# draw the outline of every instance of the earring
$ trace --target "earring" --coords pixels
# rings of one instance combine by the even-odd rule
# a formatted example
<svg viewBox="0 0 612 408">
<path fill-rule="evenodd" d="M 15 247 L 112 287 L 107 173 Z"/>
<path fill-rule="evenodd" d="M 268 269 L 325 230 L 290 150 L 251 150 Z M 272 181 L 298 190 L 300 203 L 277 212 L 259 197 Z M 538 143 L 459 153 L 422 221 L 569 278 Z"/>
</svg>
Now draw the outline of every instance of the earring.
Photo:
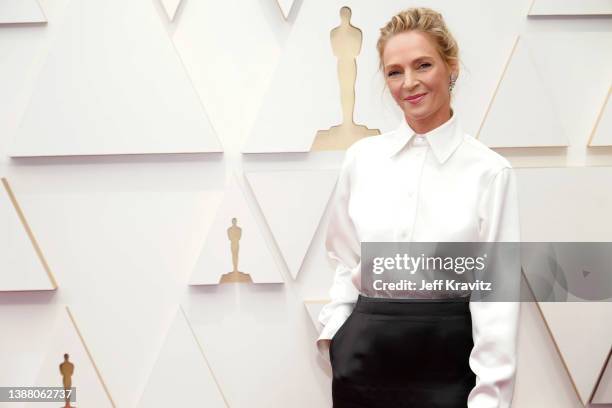
<svg viewBox="0 0 612 408">
<path fill-rule="evenodd" d="M 456 82 L 456 77 L 455 79 L 451 73 L 450 79 L 449 90 L 449 92 L 453 92 L 452 91 L 454 87 Z"/>
</svg>

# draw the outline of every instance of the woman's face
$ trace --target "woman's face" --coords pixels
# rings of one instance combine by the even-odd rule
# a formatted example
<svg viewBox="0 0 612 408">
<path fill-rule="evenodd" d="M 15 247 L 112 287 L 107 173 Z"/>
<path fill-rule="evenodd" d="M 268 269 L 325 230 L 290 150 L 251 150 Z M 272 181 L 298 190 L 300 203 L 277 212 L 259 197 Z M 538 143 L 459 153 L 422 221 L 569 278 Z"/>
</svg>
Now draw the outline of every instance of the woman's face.
<svg viewBox="0 0 612 408">
<path fill-rule="evenodd" d="M 404 113 L 406 120 L 414 130 L 420 133 L 424 133 L 445 122 L 450 116 L 450 96 L 449 87 L 451 71 L 445 64 L 432 42 L 427 35 L 419 31 L 414 30 L 397 34 L 388 39 L 383 52 L 383 64 L 386 83 L 394 99 Z M 456 78 L 457 72 L 452 71 Z"/>
</svg>

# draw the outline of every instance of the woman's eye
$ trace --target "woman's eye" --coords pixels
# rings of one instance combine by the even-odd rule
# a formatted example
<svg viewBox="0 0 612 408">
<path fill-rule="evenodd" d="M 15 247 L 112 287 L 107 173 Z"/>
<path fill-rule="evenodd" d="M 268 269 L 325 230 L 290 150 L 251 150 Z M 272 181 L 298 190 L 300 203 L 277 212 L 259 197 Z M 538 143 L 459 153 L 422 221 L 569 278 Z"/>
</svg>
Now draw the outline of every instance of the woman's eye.
<svg viewBox="0 0 612 408">
<path fill-rule="evenodd" d="M 427 66 L 427 67 L 432 65 L 429 63 L 425 63 L 423 64 L 422 65 L 421 63 L 420 68 Z"/>
<path fill-rule="evenodd" d="M 388 74 L 389 77 L 394 76 L 392 75 L 397 74 L 400 72 L 396 71 L 390 71 Z"/>
</svg>

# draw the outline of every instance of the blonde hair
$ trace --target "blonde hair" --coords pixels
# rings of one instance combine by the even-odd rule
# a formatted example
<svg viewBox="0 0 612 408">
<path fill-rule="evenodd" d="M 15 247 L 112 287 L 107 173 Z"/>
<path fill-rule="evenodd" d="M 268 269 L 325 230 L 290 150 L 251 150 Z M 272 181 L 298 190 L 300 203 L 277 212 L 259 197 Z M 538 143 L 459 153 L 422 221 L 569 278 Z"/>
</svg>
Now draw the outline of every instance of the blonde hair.
<svg viewBox="0 0 612 408">
<path fill-rule="evenodd" d="M 383 71 L 383 55 L 385 46 L 388 40 L 393 36 L 400 33 L 413 30 L 417 30 L 424 33 L 429 36 L 442 59 L 450 70 L 451 65 L 459 66 L 459 50 L 457 42 L 449 30 L 441 14 L 433 9 L 425 7 L 417 7 L 404 10 L 395 15 L 391 19 L 385 26 L 380 29 L 380 34 L 377 44 L 377 48 L 379 56 L 379 68 Z"/>
</svg>

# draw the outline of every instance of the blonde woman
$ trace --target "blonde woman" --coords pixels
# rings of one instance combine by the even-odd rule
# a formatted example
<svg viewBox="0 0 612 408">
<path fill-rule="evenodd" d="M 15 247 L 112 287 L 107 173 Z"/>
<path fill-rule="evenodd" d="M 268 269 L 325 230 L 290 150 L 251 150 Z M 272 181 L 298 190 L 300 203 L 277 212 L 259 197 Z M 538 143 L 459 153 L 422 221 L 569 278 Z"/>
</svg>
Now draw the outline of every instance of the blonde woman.
<svg viewBox="0 0 612 408">
<path fill-rule="evenodd" d="M 319 316 L 323 329 L 316 343 L 323 358 L 329 358 L 332 368 L 332 396 L 334 408 L 383 407 L 432 407 L 507 408 L 511 405 L 516 371 L 516 344 L 519 310 L 519 302 L 475 302 L 465 298 L 436 298 L 431 291 L 415 291 L 413 298 L 390 298 L 365 296 L 361 290 L 361 242 L 381 241 L 406 242 L 518 242 L 520 237 L 516 183 L 510 162 L 462 130 L 458 115 L 451 106 L 453 88 L 459 75 L 458 45 L 439 13 L 428 8 L 412 8 L 398 13 L 382 28 L 377 46 L 386 85 L 404 116 L 396 130 L 360 140 L 347 149 L 332 202 L 326 241 L 328 255 L 335 265 L 335 274 L 330 292 L 331 302 L 325 305 Z"/>
</svg>

